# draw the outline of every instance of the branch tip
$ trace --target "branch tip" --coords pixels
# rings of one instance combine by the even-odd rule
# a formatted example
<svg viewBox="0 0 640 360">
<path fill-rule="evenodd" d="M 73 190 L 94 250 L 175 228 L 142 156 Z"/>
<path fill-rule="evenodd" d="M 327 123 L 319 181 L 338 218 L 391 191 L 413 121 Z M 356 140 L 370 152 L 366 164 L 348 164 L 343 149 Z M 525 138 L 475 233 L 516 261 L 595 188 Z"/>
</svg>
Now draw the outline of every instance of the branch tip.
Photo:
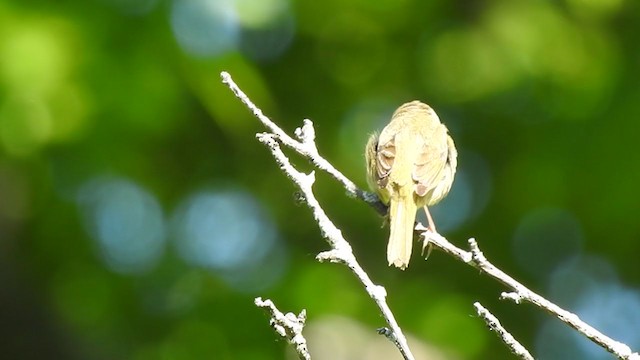
<svg viewBox="0 0 640 360">
<path fill-rule="evenodd" d="M 479 317 L 483 319 L 490 330 L 496 333 L 496 334 L 509 349 L 513 354 L 525 360 L 532 360 L 534 359 L 527 349 L 516 340 L 502 325 L 499 320 L 478 302 L 475 302 L 473 305 Z"/>
<path fill-rule="evenodd" d="M 510 300 L 514 302 L 516 304 L 520 304 L 523 300 L 523 296 L 516 292 L 502 292 L 500 296 L 501 301 L 502 300 Z"/>
<path fill-rule="evenodd" d="M 270 317 L 269 323 L 276 333 L 285 339 L 295 347 L 299 359 L 304 360 L 310 360 L 311 358 L 307 348 L 306 340 L 302 334 L 306 319 L 306 310 L 302 310 L 298 316 L 291 312 L 284 314 L 278 310 L 275 305 L 270 299 L 264 300 L 260 297 L 256 297 L 254 301 L 257 306 L 263 308 L 269 313 Z"/>
<path fill-rule="evenodd" d="M 330 250 L 319 253 L 316 257 L 316 260 L 320 262 L 324 262 L 328 261 L 332 263 L 346 263 L 346 259 L 343 257 L 341 252 L 336 250 Z"/>
</svg>

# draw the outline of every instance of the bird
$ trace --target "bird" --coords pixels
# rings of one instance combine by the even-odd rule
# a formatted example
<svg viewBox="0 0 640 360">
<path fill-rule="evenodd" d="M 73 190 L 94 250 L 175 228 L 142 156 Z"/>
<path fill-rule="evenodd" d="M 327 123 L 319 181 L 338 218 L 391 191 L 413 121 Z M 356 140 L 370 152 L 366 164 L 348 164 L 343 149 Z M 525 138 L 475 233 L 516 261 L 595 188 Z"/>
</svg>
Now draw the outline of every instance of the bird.
<svg viewBox="0 0 640 360">
<path fill-rule="evenodd" d="M 367 142 L 365 153 L 368 185 L 388 208 L 390 232 L 387 250 L 387 263 L 403 270 L 408 267 L 412 249 L 414 224 L 418 208 L 424 208 L 428 221 L 428 230 L 436 232 L 435 225 L 427 207 L 437 204 L 448 194 L 453 184 L 457 166 L 457 151 L 453 140 L 445 126 L 431 107 L 423 102 L 416 100 L 402 105 L 395 110 L 388 125 L 379 133 L 372 133 Z"/>
</svg>

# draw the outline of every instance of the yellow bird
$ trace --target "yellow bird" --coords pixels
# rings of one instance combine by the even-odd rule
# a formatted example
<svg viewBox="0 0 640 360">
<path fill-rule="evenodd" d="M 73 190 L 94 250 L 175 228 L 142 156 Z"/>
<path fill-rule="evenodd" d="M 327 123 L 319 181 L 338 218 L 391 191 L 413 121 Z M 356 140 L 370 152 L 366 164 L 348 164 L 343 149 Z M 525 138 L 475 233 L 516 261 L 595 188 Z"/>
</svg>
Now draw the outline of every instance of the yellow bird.
<svg viewBox="0 0 640 360">
<path fill-rule="evenodd" d="M 435 226 L 427 207 L 436 204 L 447 195 L 453 183 L 457 165 L 457 152 L 453 140 L 433 109 L 420 101 L 413 101 L 404 104 L 395 111 L 390 122 L 379 135 L 375 133 L 370 136 L 365 151 L 367 166 L 367 180 L 369 185 L 378 195 L 382 202 L 389 205 L 390 234 L 387 251 L 388 263 L 404 270 L 408 265 L 412 250 L 414 223 L 418 208 L 424 207 L 429 223 L 429 229 L 435 232 Z"/>
</svg>

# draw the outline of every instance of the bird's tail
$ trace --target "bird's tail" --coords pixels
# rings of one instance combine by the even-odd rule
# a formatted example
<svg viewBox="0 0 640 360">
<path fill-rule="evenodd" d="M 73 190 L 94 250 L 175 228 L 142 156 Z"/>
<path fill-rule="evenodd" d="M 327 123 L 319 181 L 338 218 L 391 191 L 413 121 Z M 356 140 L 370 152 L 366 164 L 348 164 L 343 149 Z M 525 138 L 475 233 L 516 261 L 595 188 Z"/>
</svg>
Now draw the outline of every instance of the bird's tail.
<svg viewBox="0 0 640 360">
<path fill-rule="evenodd" d="M 408 266 L 412 250 L 414 224 L 417 210 L 412 191 L 402 191 L 405 189 L 399 189 L 397 196 L 391 196 L 389 213 L 390 221 L 390 236 L 388 244 L 387 255 L 389 266 L 393 265 L 403 270 Z"/>
</svg>

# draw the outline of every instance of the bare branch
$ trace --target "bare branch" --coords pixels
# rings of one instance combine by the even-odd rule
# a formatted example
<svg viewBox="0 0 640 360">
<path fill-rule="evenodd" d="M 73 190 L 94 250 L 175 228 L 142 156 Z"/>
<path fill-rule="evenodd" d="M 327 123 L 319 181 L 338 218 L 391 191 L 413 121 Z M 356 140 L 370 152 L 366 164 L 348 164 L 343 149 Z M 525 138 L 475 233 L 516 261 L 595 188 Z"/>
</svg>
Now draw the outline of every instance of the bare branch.
<svg viewBox="0 0 640 360">
<path fill-rule="evenodd" d="M 278 310 L 273 302 L 269 299 L 263 301 L 262 298 L 258 297 L 254 301 L 257 306 L 266 310 L 270 315 L 270 324 L 279 335 L 287 340 L 290 344 L 294 345 L 296 351 L 300 360 L 310 360 L 311 358 L 307 346 L 306 340 L 302 334 L 306 319 L 306 311 L 303 309 L 298 316 L 291 312 L 284 314 Z"/>
<path fill-rule="evenodd" d="M 290 162 L 280 147 L 280 143 L 290 147 L 311 160 L 314 165 L 330 174 L 344 185 L 347 192 L 366 201 L 366 193 L 360 190 L 349 180 L 318 154 L 314 141 L 315 135 L 312 122 L 305 119 L 303 126 L 295 131 L 296 136 L 300 141 L 295 140 L 287 135 L 258 109 L 237 86 L 227 72 L 221 74 L 223 80 L 240 99 L 272 133 L 260 133 L 256 135 L 257 139 L 270 150 L 281 170 L 300 188 L 304 201 L 312 211 L 313 216 L 318 224 L 322 235 L 331 246 L 331 250 L 323 252 L 317 255 L 316 259 L 320 261 L 327 261 L 345 264 L 356 275 L 378 307 L 390 328 L 394 336 L 386 336 L 392 340 L 406 360 L 413 360 L 414 358 L 409 348 L 405 337 L 386 301 L 386 290 L 381 286 L 374 284 L 367 274 L 357 261 L 350 245 L 344 238 L 340 230 L 333 224 L 319 204 L 312 190 L 312 186 L 315 180 L 314 172 L 307 174 L 298 171 Z"/>
<path fill-rule="evenodd" d="M 625 344 L 611 339 L 583 321 L 575 314 L 561 308 L 555 304 L 532 291 L 489 262 L 479 248 L 475 239 L 472 238 L 468 240 L 471 251 L 466 251 L 457 247 L 440 235 L 429 231 L 423 231 L 420 236 L 428 243 L 469 265 L 481 270 L 508 287 L 513 292 L 503 292 L 500 298 L 510 300 L 518 304 L 524 301 L 534 304 L 553 315 L 620 359 L 631 360 L 640 360 L 640 354 L 634 352 Z M 425 228 L 421 225 L 420 229 Z"/>
<path fill-rule="evenodd" d="M 333 224 L 319 204 L 312 191 L 312 186 L 315 180 L 314 171 L 307 175 L 296 170 L 282 151 L 280 144 L 275 139 L 278 135 L 262 133 L 257 135 L 258 140 L 267 146 L 271 151 L 279 166 L 285 173 L 300 189 L 307 205 L 311 208 L 314 218 L 318 224 L 322 235 L 330 245 L 332 249 L 318 254 L 316 259 L 320 261 L 328 261 L 347 265 L 363 284 L 368 294 L 374 300 L 394 334 L 394 342 L 406 360 L 413 358 L 405 338 L 392 313 L 386 301 L 386 290 L 381 286 L 374 284 L 359 264 L 353 254 L 351 246 L 344 238 L 340 230 Z"/>
<path fill-rule="evenodd" d="M 326 172 L 342 184 L 349 196 L 358 198 L 370 204 L 379 212 L 383 214 L 386 213 L 386 206 L 379 201 L 378 197 L 371 193 L 361 190 L 350 180 L 319 154 L 315 142 L 315 132 L 312 121 L 304 118 L 302 128 L 296 129 L 295 134 L 298 140 L 293 139 L 265 115 L 263 113 L 234 82 L 229 73 L 223 71 L 221 74 L 222 82 L 227 85 L 241 102 L 246 105 L 256 118 L 273 134 L 277 136 L 278 140 L 284 144 L 310 160 L 317 168 Z"/>
<path fill-rule="evenodd" d="M 377 304 L 391 329 L 392 333 L 380 331 L 395 342 L 406 360 L 413 358 L 406 343 L 406 339 L 397 324 L 385 300 L 386 292 L 383 287 L 374 284 L 355 259 L 350 246 L 342 236 L 341 232 L 328 218 L 315 198 L 311 189 L 314 179 L 314 172 L 308 175 L 298 172 L 290 163 L 280 148 L 279 142 L 291 148 L 308 159 L 318 168 L 327 172 L 343 185 L 349 195 L 364 200 L 382 214 L 386 212 L 386 208 L 374 194 L 361 190 L 319 154 L 314 141 L 315 137 L 312 121 L 305 119 L 302 127 L 296 130 L 295 134 L 299 141 L 292 138 L 262 113 L 237 86 L 227 72 L 221 72 L 222 80 L 234 93 L 271 132 L 257 135 L 258 139 L 269 147 L 282 170 L 301 188 L 308 206 L 312 209 L 314 217 L 318 223 L 323 236 L 333 248 L 316 256 L 319 261 L 328 261 L 346 264 L 362 282 L 370 296 Z M 512 292 L 501 294 L 501 298 L 511 300 L 518 304 L 523 301 L 529 302 L 554 315 L 564 322 L 621 359 L 630 360 L 640 360 L 640 355 L 632 350 L 626 345 L 610 338 L 580 320 L 578 316 L 563 309 L 530 290 L 496 267 L 487 260 L 479 249 L 474 239 L 469 240 L 470 251 L 466 251 L 454 245 L 438 234 L 424 230 L 421 234 L 426 247 L 433 246 L 471 266 L 483 271 L 510 288 Z M 426 229 L 419 223 L 416 229 L 420 231 Z"/>
<path fill-rule="evenodd" d="M 496 333 L 499 337 L 511 351 L 514 354 L 525 360 L 533 360 L 533 357 L 524 346 L 523 346 L 502 326 L 498 319 L 478 302 L 473 303 L 477 313 L 485 322 L 490 329 Z"/>
</svg>

